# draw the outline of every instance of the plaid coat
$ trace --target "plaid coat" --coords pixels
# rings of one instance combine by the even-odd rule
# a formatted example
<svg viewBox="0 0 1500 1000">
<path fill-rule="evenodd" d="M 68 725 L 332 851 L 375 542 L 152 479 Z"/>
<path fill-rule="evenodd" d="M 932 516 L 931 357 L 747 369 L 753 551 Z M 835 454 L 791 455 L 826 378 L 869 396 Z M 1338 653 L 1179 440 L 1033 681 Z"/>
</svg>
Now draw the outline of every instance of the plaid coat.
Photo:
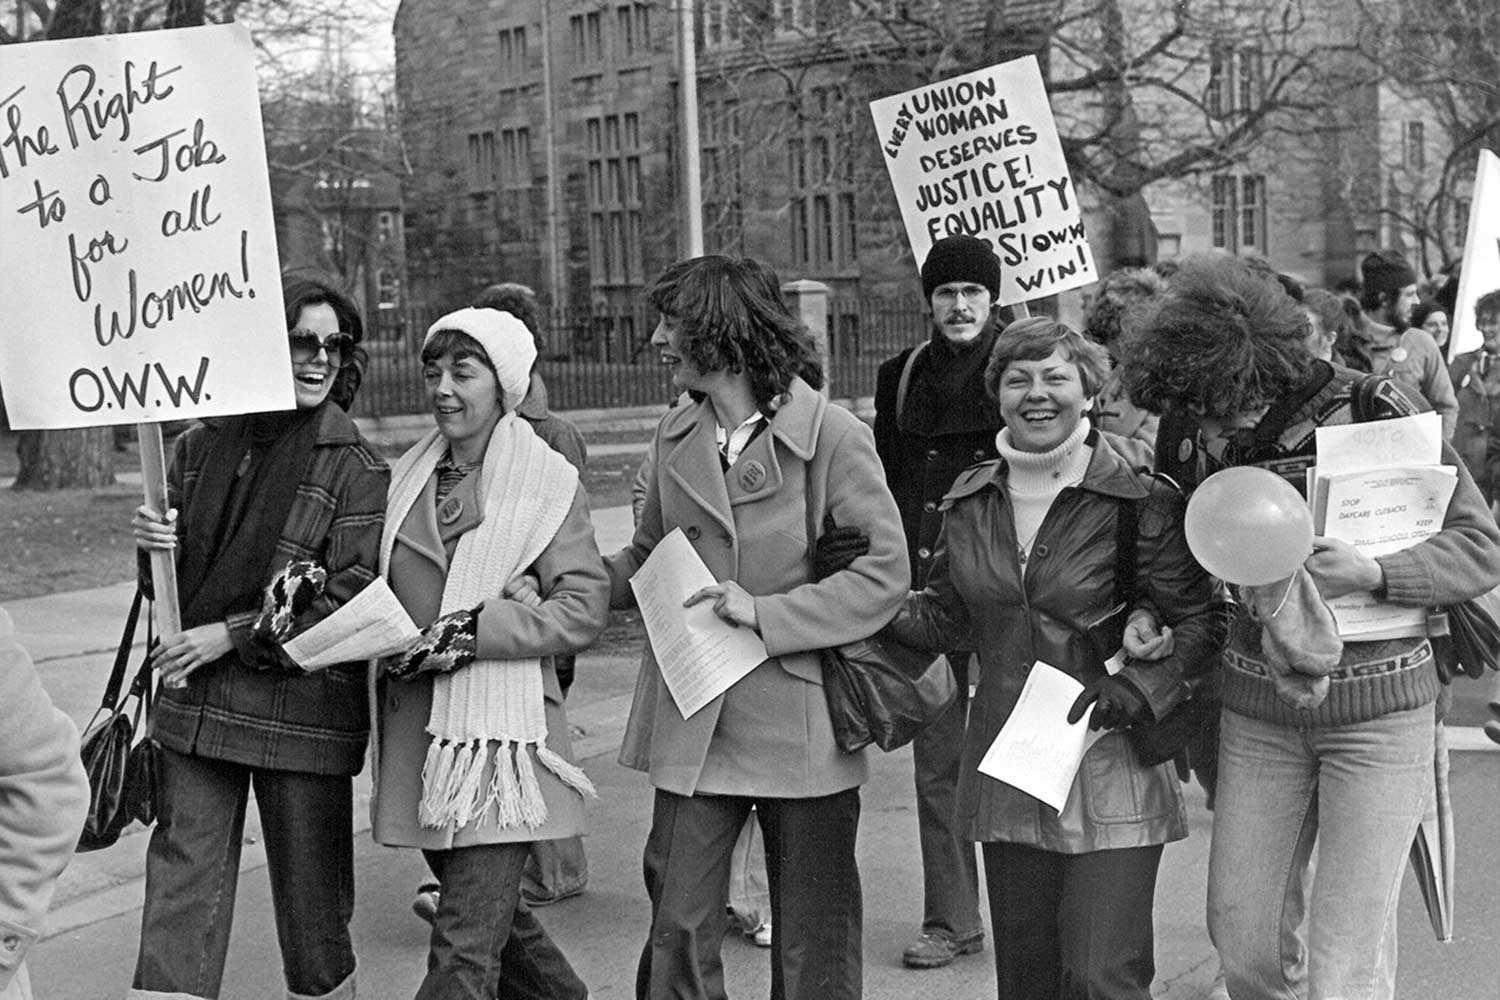
<svg viewBox="0 0 1500 1000">
<path fill-rule="evenodd" d="M 303 673 L 276 645 L 252 636 L 251 627 L 259 608 L 233 610 L 225 619 L 236 649 L 191 674 L 184 689 L 159 688 L 150 731 L 161 744 L 176 751 L 268 769 L 351 776 L 362 768 L 369 726 L 363 662 Z M 327 404 L 319 415 L 313 448 L 263 585 L 290 560 L 313 560 L 329 571 L 325 594 L 295 622 L 299 632 L 321 620 L 374 579 L 389 476 L 387 465 L 367 445 L 344 410 Z M 189 510 L 216 427 L 203 423 L 183 433 L 176 444 L 167 483 L 172 504 L 183 512 Z"/>
</svg>

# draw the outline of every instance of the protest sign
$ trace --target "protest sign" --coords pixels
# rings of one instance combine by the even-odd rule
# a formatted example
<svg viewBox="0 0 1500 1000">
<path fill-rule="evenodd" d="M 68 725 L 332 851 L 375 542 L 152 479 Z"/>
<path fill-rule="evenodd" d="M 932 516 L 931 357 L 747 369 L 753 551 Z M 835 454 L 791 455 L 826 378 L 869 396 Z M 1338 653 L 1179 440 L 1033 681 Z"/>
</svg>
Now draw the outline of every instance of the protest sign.
<svg viewBox="0 0 1500 1000">
<path fill-rule="evenodd" d="M 240 25 L 216 26 L 6 45 L 0 75 L 0 272 L 7 276 L 6 329 L 0 340 L 0 381 L 12 427 L 23 429 L 138 423 L 291 408 L 295 405 L 250 31 Z"/>
<path fill-rule="evenodd" d="M 1085 234 L 1076 191 L 1069 175 L 1036 58 L 1030 56 L 873 101 L 870 107 L 914 257 L 920 265 L 935 240 L 961 233 L 987 239 L 1002 262 L 999 303 L 1009 305 L 1088 284 L 1099 278 Z"/>
<path fill-rule="evenodd" d="M 1463 352 L 1479 349 L 1482 342 L 1473 308 L 1476 301 L 1488 292 L 1500 289 L 1500 159 L 1493 151 L 1481 149 L 1473 189 L 1454 316 L 1450 317 L 1451 335 L 1447 353 L 1450 360 Z"/>
</svg>

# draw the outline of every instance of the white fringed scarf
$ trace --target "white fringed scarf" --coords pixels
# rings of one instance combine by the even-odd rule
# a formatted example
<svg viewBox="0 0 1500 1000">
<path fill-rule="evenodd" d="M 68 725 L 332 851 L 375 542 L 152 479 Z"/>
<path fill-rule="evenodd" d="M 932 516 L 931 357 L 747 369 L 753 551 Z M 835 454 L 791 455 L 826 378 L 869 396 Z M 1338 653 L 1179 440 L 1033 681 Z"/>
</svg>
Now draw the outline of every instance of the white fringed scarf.
<svg viewBox="0 0 1500 1000">
<path fill-rule="evenodd" d="M 548 748 L 543 682 L 539 658 L 475 661 L 470 666 L 434 678 L 432 706 L 426 731 L 432 738 L 423 769 L 418 821 L 426 828 L 460 828 L 492 814 L 501 828 L 541 825 L 548 812 L 527 748 L 534 748 L 539 761 L 579 794 L 593 798 L 596 790 L 582 770 Z M 533 563 L 557 533 L 573 501 L 579 476 L 575 468 L 540 440 L 526 421 L 509 412 L 497 424 L 486 450 L 479 476 L 485 518 L 459 539 L 445 583 L 440 612 L 446 614 L 498 598 L 504 584 Z M 400 457 L 393 471 L 380 552 L 380 572 L 387 577 L 397 532 L 446 451 L 446 442 L 436 429 Z M 482 776 L 492 747 L 495 767 L 487 789 Z"/>
</svg>

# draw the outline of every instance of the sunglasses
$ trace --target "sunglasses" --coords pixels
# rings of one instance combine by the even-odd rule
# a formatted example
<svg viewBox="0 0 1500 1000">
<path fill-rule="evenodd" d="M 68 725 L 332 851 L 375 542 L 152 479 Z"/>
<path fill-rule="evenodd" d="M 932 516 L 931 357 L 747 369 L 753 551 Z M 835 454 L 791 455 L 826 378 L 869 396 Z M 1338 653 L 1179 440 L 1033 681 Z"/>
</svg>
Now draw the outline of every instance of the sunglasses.
<svg viewBox="0 0 1500 1000">
<path fill-rule="evenodd" d="M 321 340 L 316 333 L 304 330 L 292 330 L 288 335 L 291 351 L 291 355 L 293 363 L 306 363 L 315 359 L 320 350 L 326 351 L 330 364 L 340 364 L 351 359 L 355 346 L 355 340 L 352 335 L 341 332 L 334 333 Z"/>
</svg>

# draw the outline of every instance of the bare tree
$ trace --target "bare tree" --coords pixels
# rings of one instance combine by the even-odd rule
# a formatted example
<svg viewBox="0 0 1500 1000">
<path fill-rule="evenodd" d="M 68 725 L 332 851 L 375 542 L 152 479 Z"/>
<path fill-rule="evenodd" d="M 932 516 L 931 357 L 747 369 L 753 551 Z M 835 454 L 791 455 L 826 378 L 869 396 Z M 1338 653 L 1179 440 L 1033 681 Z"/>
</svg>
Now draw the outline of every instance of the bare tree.
<svg viewBox="0 0 1500 1000">
<path fill-rule="evenodd" d="M 1359 51 L 1371 65 L 1381 66 L 1393 97 L 1404 102 L 1421 131 L 1412 136 L 1409 123 L 1404 130 L 1407 142 L 1386 151 L 1384 173 L 1390 179 L 1379 210 L 1412 236 L 1423 268 L 1430 275 L 1455 263 L 1462 255 L 1463 212 L 1478 151 L 1485 147 L 1500 149 L 1500 7 L 1491 0 L 1416 0 L 1398 5 L 1358 0 L 1357 11 L 1360 18 Z"/>
<path fill-rule="evenodd" d="M 1042 60 L 1055 118 L 1075 183 L 1096 193 L 1118 225 L 1095 244 L 1108 257 L 1121 257 L 1147 242 L 1133 229 L 1146 222 L 1141 195 L 1154 184 L 1224 170 L 1270 134 L 1302 131 L 1329 105 L 1338 42 L 1327 30 L 1316 30 L 1301 0 L 1064 0 L 1053 6 L 986 0 L 798 0 L 788 23 L 785 5 L 756 0 L 706 0 L 705 33 L 711 45 L 702 67 L 718 75 L 720 89 L 737 95 L 746 134 L 763 135 L 747 123 L 757 115 L 786 131 L 798 120 L 786 110 L 797 105 L 819 67 L 840 66 L 859 102 L 973 70 L 1031 51 Z M 868 142 L 848 154 L 865 156 L 862 170 L 881 170 Z M 1016 18 L 1023 5 L 1033 15 Z"/>
</svg>

